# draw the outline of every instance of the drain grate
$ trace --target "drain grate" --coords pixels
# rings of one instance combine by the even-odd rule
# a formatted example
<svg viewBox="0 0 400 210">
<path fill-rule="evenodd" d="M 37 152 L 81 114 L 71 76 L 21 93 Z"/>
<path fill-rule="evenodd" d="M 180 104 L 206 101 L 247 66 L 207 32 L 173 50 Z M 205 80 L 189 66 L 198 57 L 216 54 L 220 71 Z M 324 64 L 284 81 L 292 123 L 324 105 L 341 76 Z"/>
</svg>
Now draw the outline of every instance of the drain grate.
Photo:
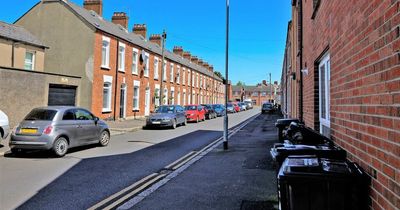
<svg viewBox="0 0 400 210">
<path fill-rule="evenodd" d="M 272 201 L 253 201 L 243 200 L 241 204 L 241 210 L 276 210 L 279 208 L 276 208 L 276 202 Z"/>
</svg>

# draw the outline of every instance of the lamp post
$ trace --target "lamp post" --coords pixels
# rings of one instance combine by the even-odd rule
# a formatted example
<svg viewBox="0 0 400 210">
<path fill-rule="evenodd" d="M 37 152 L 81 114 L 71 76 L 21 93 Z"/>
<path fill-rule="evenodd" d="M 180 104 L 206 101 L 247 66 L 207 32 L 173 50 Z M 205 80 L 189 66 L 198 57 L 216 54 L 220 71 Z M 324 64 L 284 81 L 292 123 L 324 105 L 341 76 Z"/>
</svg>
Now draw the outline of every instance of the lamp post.
<svg viewBox="0 0 400 210">
<path fill-rule="evenodd" d="M 223 146 L 224 150 L 228 150 L 228 115 L 227 111 L 228 97 L 228 80 L 229 82 L 228 75 L 228 67 L 229 61 L 228 63 L 229 54 L 228 56 L 229 44 L 229 0 L 226 0 L 226 48 L 225 67 L 225 107 L 224 126 L 224 131 L 223 136 L 224 134 L 223 142 Z"/>
<path fill-rule="evenodd" d="M 160 106 L 164 104 L 162 104 L 163 98 L 163 88 L 164 66 L 164 58 L 165 60 L 164 51 L 165 42 L 167 35 L 165 31 L 166 30 L 163 30 L 162 37 L 162 56 L 161 73 L 160 89 L 159 104 Z"/>
</svg>

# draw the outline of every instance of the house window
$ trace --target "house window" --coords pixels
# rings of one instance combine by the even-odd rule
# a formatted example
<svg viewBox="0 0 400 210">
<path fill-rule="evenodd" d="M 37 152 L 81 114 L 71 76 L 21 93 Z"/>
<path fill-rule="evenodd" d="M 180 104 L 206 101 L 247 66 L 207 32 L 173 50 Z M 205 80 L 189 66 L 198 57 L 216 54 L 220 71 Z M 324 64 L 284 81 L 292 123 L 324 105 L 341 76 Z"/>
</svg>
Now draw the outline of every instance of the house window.
<svg viewBox="0 0 400 210">
<path fill-rule="evenodd" d="M 112 87 L 112 77 L 110 76 L 104 76 L 103 89 L 103 107 L 102 111 L 105 112 L 111 112 L 111 105 Z"/>
<path fill-rule="evenodd" d="M 103 37 L 102 46 L 102 60 L 101 67 L 105 68 L 109 68 L 109 64 L 110 50 L 110 38 L 107 37 Z"/>
<path fill-rule="evenodd" d="M 179 85 L 180 83 L 180 74 L 181 74 L 180 70 L 180 66 L 177 66 L 177 72 L 176 81 Z"/>
<path fill-rule="evenodd" d="M 262 96 L 266 96 L 268 94 L 266 92 L 262 92 L 261 95 Z"/>
<path fill-rule="evenodd" d="M 144 58 L 145 66 L 144 71 L 144 75 L 145 77 L 149 77 L 149 54 L 147 53 L 145 53 Z"/>
<path fill-rule="evenodd" d="M 133 110 L 139 110 L 139 104 L 140 88 L 140 81 L 134 81 L 133 98 Z"/>
<path fill-rule="evenodd" d="M 181 98 L 180 91 L 178 91 L 177 96 L 177 104 L 180 105 L 181 105 Z"/>
<path fill-rule="evenodd" d="M 330 57 L 331 56 L 327 55 L 322 58 L 318 68 L 319 72 L 319 103 L 320 111 L 319 109 L 320 129 L 320 133 L 324 135 L 325 136 L 330 137 Z"/>
<path fill-rule="evenodd" d="M 159 67 L 158 69 L 159 63 L 159 59 L 155 57 L 154 58 L 154 79 L 157 79 L 157 81 L 159 77 L 159 73 L 158 73 L 159 71 Z"/>
<path fill-rule="evenodd" d="M 194 84 L 195 80 L 195 75 L 192 71 L 192 74 L 191 83 L 192 81 L 191 86 L 194 87 L 195 83 Z"/>
<path fill-rule="evenodd" d="M 155 97 L 154 96 L 155 101 L 155 105 L 156 107 L 160 106 L 160 87 L 161 86 L 157 85 L 155 87 L 155 93 L 154 91 Z"/>
<path fill-rule="evenodd" d="M 138 51 L 137 49 L 133 49 L 132 60 L 132 74 L 136 74 L 137 76 L 138 72 Z"/>
<path fill-rule="evenodd" d="M 171 91 L 171 95 L 170 98 L 172 106 L 174 103 L 175 105 L 175 97 L 174 99 L 175 94 L 174 96 L 175 92 L 174 89 L 171 89 L 170 93 Z"/>
<path fill-rule="evenodd" d="M 171 62 L 170 67 L 170 82 L 174 82 L 174 66 Z"/>
<path fill-rule="evenodd" d="M 25 57 L 25 61 L 24 68 L 27 70 L 34 70 L 35 64 L 35 53 L 33 52 L 26 52 Z"/>
<path fill-rule="evenodd" d="M 200 78 L 200 88 L 203 88 L 203 79 L 201 75 Z"/>
<path fill-rule="evenodd" d="M 166 70 L 167 63 L 168 62 L 164 61 L 163 68 L 163 81 L 166 81 L 167 79 L 167 68 Z"/>
<path fill-rule="evenodd" d="M 164 105 L 168 105 L 168 92 L 167 88 L 164 89 L 163 98 L 163 103 Z"/>
<path fill-rule="evenodd" d="M 199 75 L 197 72 L 196 77 L 196 87 L 199 88 Z"/>
<path fill-rule="evenodd" d="M 184 90 L 183 93 L 183 105 L 186 105 L 186 90 Z"/>
<path fill-rule="evenodd" d="M 125 45 L 123 44 L 121 44 L 119 45 L 118 54 L 119 52 L 118 57 L 118 70 L 124 72 L 125 70 Z"/>
<path fill-rule="evenodd" d="M 184 67 L 182 70 L 182 83 L 184 86 L 186 82 L 185 79 L 186 81 L 185 69 Z"/>
</svg>

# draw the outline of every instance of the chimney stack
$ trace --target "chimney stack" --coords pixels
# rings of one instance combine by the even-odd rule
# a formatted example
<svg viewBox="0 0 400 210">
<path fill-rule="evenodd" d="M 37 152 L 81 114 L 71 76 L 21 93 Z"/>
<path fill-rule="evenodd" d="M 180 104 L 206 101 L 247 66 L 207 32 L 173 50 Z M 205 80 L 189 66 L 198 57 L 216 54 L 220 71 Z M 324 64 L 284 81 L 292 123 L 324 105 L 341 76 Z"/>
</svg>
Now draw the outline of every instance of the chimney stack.
<svg viewBox="0 0 400 210">
<path fill-rule="evenodd" d="M 84 0 L 84 3 L 83 4 L 85 9 L 90 11 L 91 10 L 95 12 L 100 16 L 102 16 L 102 0 Z"/>
<path fill-rule="evenodd" d="M 209 64 L 206 62 L 204 62 L 203 65 L 204 68 L 209 69 Z"/>
<path fill-rule="evenodd" d="M 274 85 L 278 85 L 278 81 L 274 81 Z"/>
<path fill-rule="evenodd" d="M 204 62 L 202 59 L 199 59 L 198 61 L 198 65 L 203 66 Z"/>
<path fill-rule="evenodd" d="M 118 24 L 122 26 L 126 29 L 128 28 L 128 21 L 129 19 L 125 12 L 114 12 L 113 16 L 112 17 L 112 21 L 114 24 Z"/>
<path fill-rule="evenodd" d="M 149 39 L 151 43 L 152 42 L 156 44 L 159 46 L 161 46 L 162 43 L 162 39 L 160 34 L 152 34 Z"/>
<path fill-rule="evenodd" d="M 214 68 L 213 65 L 210 65 L 208 69 L 209 69 L 210 72 L 214 72 Z"/>
<path fill-rule="evenodd" d="M 173 51 L 173 53 L 182 57 L 183 55 L 183 48 L 180 46 L 174 46 Z"/>
<path fill-rule="evenodd" d="M 147 28 L 146 24 L 134 24 L 133 30 L 132 30 L 134 34 L 140 35 L 145 39 L 146 39 L 147 29 Z"/>
<path fill-rule="evenodd" d="M 191 53 L 187 51 L 183 52 L 183 57 L 188 60 L 190 61 L 191 59 Z"/>
<path fill-rule="evenodd" d="M 197 64 L 198 64 L 198 60 L 199 60 L 197 56 L 192 56 L 191 58 L 191 62 Z"/>
<path fill-rule="evenodd" d="M 268 86 L 266 80 L 262 80 L 262 84 L 266 86 Z"/>
</svg>

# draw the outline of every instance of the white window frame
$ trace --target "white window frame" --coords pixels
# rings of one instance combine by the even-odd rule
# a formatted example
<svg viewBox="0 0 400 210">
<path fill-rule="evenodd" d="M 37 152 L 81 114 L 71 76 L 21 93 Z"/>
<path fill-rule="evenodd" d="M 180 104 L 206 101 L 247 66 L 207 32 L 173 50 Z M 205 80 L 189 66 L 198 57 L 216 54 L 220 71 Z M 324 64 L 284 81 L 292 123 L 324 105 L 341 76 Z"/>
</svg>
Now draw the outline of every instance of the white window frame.
<svg viewBox="0 0 400 210">
<path fill-rule="evenodd" d="M 133 83 L 133 103 L 132 107 L 133 106 L 132 110 L 135 111 L 139 111 L 140 109 L 140 81 L 134 80 Z M 136 96 L 135 92 L 135 88 L 138 88 L 138 92 Z M 135 106 L 135 102 L 134 104 L 135 98 L 137 101 L 137 106 Z"/>
<path fill-rule="evenodd" d="M 145 52 L 144 54 L 145 56 L 144 61 L 145 59 L 144 63 L 145 62 L 144 74 L 145 75 L 143 76 L 148 78 L 149 77 L 149 73 L 150 69 L 149 71 L 150 67 L 149 69 L 150 61 L 149 63 L 150 59 L 150 54 Z"/>
<path fill-rule="evenodd" d="M 138 64 L 139 50 L 135 48 L 133 48 L 132 51 L 132 74 L 137 75 L 138 75 Z M 136 52 L 136 57 L 135 55 Z"/>
<path fill-rule="evenodd" d="M 183 105 L 187 105 L 186 102 L 187 98 L 186 97 L 186 89 L 184 89 L 183 92 Z"/>
<path fill-rule="evenodd" d="M 103 50 L 103 46 L 104 48 L 103 43 L 106 42 L 107 42 L 107 45 L 105 49 L 106 50 L 105 53 L 105 58 L 103 58 L 103 53 L 101 53 L 102 55 L 102 59 L 101 68 L 110 69 L 109 65 L 110 61 L 110 38 L 108 37 L 103 36 L 102 39 L 102 52 Z"/>
<path fill-rule="evenodd" d="M 172 86 L 170 90 L 171 100 L 171 105 L 174 105 L 175 103 L 175 88 L 173 87 Z"/>
<path fill-rule="evenodd" d="M 163 68 L 163 81 L 167 81 L 167 61 L 164 61 Z"/>
<path fill-rule="evenodd" d="M 177 66 L 176 81 L 177 84 L 180 84 L 181 72 L 181 68 L 178 64 Z"/>
<path fill-rule="evenodd" d="M 323 131 L 323 126 L 330 128 L 330 56 L 331 55 L 328 54 L 324 55 L 320 62 L 318 67 L 319 77 L 319 105 L 320 109 L 319 110 L 320 132 L 322 135 Z M 325 83 L 325 91 L 324 93 L 322 92 L 321 69 L 322 66 L 325 66 L 325 79 L 324 77 Z M 326 116 L 324 119 L 322 116 L 322 104 L 321 95 L 325 95 L 325 104 Z"/>
<path fill-rule="evenodd" d="M 122 72 L 125 72 L 125 59 L 126 49 L 126 45 L 122 43 L 119 43 L 118 50 L 118 70 Z M 122 48 L 122 53 L 121 51 Z"/>
<path fill-rule="evenodd" d="M 156 95 L 157 93 L 159 98 L 155 98 L 155 106 L 160 106 L 160 101 L 161 93 L 160 86 L 159 84 L 155 84 L 154 94 L 155 93 Z"/>
<path fill-rule="evenodd" d="M 158 57 L 154 56 L 153 70 L 154 72 L 154 79 L 157 80 L 159 79 L 159 64 L 160 62 Z"/>
<path fill-rule="evenodd" d="M 35 61 L 36 53 L 35 51 L 31 51 L 27 50 L 25 53 L 24 65 L 24 69 L 27 70 L 33 70 L 31 71 L 35 70 Z M 32 60 L 29 62 L 27 62 L 26 55 L 27 54 L 29 54 L 27 53 L 32 54 Z M 26 68 L 27 63 L 32 67 L 30 69 Z"/>
<path fill-rule="evenodd" d="M 196 87 L 199 88 L 199 75 L 200 74 L 196 73 Z"/>
<path fill-rule="evenodd" d="M 108 83 L 110 85 L 107 89 L 109 90 L 109 94 L 107 98 L 108 100 L 107 108 L 103 106 L 102 111 L 103 112 L 109 112 L 113 111 L 110 109 L 112 108 L 111 106 L 112 100 L 111 102 L 112 98 L 112 84 L 113 78 L 112 76 L 104 75 L 103 76 L 103 94 L 104 92 L 104 84 Z M 103 96 L 103 101 L 104 99 L 104 94 Z"/>
<path fill-rule="evenodd" d="M 186 77 L 185 72 L 186 74 L 185 69 L 183 66 L 182 71 L 182 84 L 185 85 L 186 83 L 185 79 L 186 81 Z"/>
<path fill-rule="evenodd" d="M 164 87 L 163 94 L 164 99 L 162 99 L 163 101 L 162 100 L 163 104 L 164 105 L 168 105 L 168 90 L 169 89 L 165 88 Z"/>
<path fill-rule="evenodd" d="M 170 63 L 170 82 L 173 83 L 174 83 L 174 64 L 172 63 Z"/>
</svg>

